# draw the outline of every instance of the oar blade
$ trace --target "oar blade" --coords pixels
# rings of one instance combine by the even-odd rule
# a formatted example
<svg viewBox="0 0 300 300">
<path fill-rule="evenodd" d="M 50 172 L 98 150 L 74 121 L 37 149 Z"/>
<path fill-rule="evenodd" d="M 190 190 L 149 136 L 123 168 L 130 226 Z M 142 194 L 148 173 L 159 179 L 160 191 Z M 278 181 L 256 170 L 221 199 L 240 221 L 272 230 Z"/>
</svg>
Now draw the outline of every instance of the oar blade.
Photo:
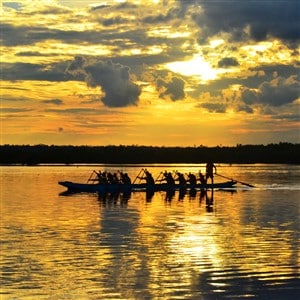
<svg viewBox="0 0 300 300">
<path fill-rule="evenodd" d="M 134 184 L 139 177 L 140 177 L 142 172 L 145 172 L 145 170 L 146 169 L 142 168 L 134 180 L 133 183 Z"/>
<path fill-rule="evenodd" d="M 250 184 L 238 181 L 236 181 L 246 186 L 250 187 L 255 188 L 255 186 Z"/>
<path fill-rule="evenodd" d="M 224 178 L 234 181 L 236 181 L 236 182 L 252 188 L 255 188 L 255 186 L 251 184 L 239 181 L 228 177 L 220 174 L 215 173 L 215 175 L 217 175 Z"/>
</svg>

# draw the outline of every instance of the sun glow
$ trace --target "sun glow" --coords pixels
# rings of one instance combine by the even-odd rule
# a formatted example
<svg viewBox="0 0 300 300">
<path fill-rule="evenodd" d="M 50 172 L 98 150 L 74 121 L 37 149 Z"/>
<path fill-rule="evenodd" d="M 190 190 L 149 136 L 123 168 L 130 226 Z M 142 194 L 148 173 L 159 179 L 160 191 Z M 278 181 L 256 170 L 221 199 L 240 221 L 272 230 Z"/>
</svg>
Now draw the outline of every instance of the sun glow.
<svg viewBox="0 0 300 300">
<path fill-rule="evenodd" d="M 198 55 L 194 56 L 191 60 L 185 61 L 179 61 L 166 64 L 166 67 L 173 72 L 181 74 L 185 76 L 194 76 L 199 77 L 203 80 L 205 81 L 212 80 L 216 79 L 217 75 L 217 74 L 216 70 L 212 68 L 210 64 L 204 60 L 204 58 Z"/>
<path fill-rule="evenodd" d="M 216 40 L 211 40 L 210 42 L 210 46 L 211 48 L 215 48 L 223 44 L 224 44 L 225 41 L 222 39 L 214 39 Z"/>
</svg>

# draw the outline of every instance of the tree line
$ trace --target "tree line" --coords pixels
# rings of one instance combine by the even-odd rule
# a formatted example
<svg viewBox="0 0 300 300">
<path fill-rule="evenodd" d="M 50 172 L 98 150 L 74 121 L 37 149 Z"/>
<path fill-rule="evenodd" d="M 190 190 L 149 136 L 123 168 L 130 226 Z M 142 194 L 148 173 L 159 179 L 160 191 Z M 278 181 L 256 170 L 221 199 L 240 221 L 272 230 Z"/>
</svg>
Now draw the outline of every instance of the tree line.
<svg viewBox="0 0 300 300">
<path fill-rule="evenodd" d="M 111 145 L 107 146 L 74 146 L 70 145 L 66 146 L 50 145 L 0 145 L 0 164 L 4 165 L 17 164 L 27 165 L 48 164 L 74 164 L 78 163 L 95 164 L 109 163 L 114 164 L 175 163 L 204 163 L 208 161 L 212 161 L 216 163 L 287 163 L 300 164 L 300 144 L 284 143 L 279 144 L 257 145 L 243 145 L 239 144 L 232 147 L 225 146 L 207 147 L 206 146 L 182 147 L 144 146 L 131 145 L 131 146 L 122 145 L 116 146 Z"/>
</svg>

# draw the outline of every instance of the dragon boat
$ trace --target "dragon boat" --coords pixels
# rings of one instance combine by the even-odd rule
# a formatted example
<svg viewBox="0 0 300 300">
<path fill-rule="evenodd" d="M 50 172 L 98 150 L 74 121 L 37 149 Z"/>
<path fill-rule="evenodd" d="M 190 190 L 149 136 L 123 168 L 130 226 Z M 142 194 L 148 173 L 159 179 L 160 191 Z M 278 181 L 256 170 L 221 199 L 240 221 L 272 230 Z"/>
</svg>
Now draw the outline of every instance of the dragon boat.
<svg viewBox="0 0 300 300">
<path fill-rule="evenodd" d="M 121 184 L 117 183 L 108 184 L 92 183 L 79 183 L 68 181 L 63 181 L 57 182 L 62 186 L 66 187 L 69 192 L 76 192 L 99 193 L 115 193 L 119 192 L 142 191 L 159 191 L 182 190 L 187 190 L 218 189 L 232 189 L 236 185 L 237 181 L 233 180 L 226 181 L 212 184 L 188 184 L 182 185 L 178 184 L 170 185 L 166 183 L 156 183 L 151 185 L 144 183 Z"/>
</svg>

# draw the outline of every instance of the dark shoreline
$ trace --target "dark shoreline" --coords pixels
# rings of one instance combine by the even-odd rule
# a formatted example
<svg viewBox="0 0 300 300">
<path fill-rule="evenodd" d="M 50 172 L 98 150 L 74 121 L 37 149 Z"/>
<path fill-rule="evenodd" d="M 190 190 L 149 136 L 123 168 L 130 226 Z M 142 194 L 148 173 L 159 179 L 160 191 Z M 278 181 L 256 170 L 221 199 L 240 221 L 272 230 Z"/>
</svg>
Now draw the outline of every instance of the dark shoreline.
<svg viewBox="0 0 300 300">
<path fill-rule="evenodd" d="M 211 160 L 216 163 L 239 164 L 268 163 L 300 164 L 300 144 L 284 143 L 279 144 L 257 145 L 238 145 L 234 147 L 221 146 L 211 147 L 202 146 L 188 147 L 170 147 L 148 146 L 127 146 L 123 145 L 115 146 L 87 146 L 25 145 L 0 145 L 0 165 L 22 165 L 57 164 L 61 165 L 92 164 L 152 164 L 156 163 L 161 164 L 177 163 L 200 164 Z"/>
</svg>

